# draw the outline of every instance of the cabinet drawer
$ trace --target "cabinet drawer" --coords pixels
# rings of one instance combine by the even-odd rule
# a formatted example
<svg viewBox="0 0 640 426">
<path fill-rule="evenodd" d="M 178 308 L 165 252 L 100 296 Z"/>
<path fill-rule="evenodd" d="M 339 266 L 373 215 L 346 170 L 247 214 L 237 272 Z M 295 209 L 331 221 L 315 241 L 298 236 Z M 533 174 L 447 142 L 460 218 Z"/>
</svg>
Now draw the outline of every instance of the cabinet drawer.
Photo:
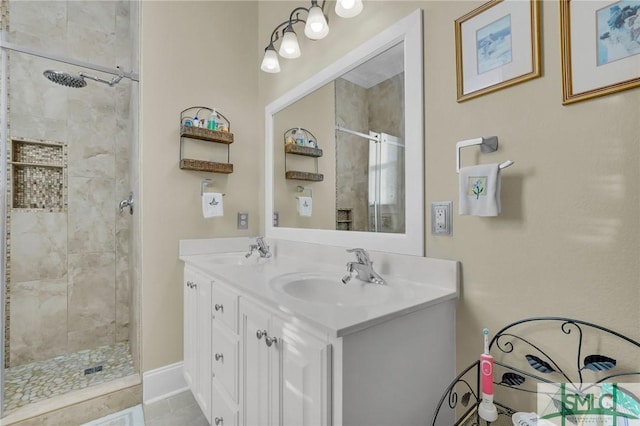
<svg viewBox="0 0 640 426">
<path fill-rule="evenodd" d="M 226 399 L 219 388 L 215 384 L 212 387 L 212 407 L 211 426 L 239 426 L 239 411 L 236 405 Z"/>
<path fill-rule="evenodd" d="M 212 305 L 214 322 L 222 323 L 235 333 L 237 334 L 238 330 L 238 296 L 231 291 L 215 283 L 214 284 L 212 294 Z"/>
<path fill-rule="evenodd" d="M 212 370 L 214 378 L 229 396 L 234 402 L 238 403 L 238 369 L 239 341 L 237 337 L 224 330 L 219 325 L 214 325 L 212 335 Z"/>
</svg>

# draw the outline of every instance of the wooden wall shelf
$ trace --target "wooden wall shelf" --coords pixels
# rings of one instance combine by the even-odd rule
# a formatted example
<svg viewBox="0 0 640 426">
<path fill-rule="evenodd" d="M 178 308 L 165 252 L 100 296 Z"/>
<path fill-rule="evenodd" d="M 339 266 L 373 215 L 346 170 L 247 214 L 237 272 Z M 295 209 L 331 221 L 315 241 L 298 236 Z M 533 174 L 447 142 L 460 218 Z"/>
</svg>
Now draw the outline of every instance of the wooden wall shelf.
<svg viewBox="0 0 640 426">
<path fill-rule="evenodd" d="M 201 171 L 229 174 L 233 172 L 233 164 L 229 163 L 224 163 L 205 161 L 201 160 L 187 159 L 181 159 L 180 162 L 180 169 L 188 170 Z"/>
<path fill-rule="evenodd" d="M 179 165 L 180 169 L 187 170 L 200 171 L 229 174 L 233 172 L 233 165 L 229 160 L 229 145 L 234 142 L 234 135 L 229 131 L 230 127 L 230 123 L 228 119 L 218 111 L 208 107 L 195 106 L 183 110 L 180 115 L 180 158 Z M 227 163 L 183 158 L 184 142 L 189 139 L 193 139 L 203 141 L 223 144 L 227 146 Z M 217 120 L 223 119 L 226 123 L 222 122 L 223 130 L 214 130 L 204 127 L 200 127 L 184 124 L 187 123 L 196 122 L 195 117 L 203 111 L 206 111 L 212 115 L 217 115 L 216 123 L 214 127 L 218 127 Z"/>
<path fill-rule="evenodd" d="M 323 152 L 322 149 L 292 144 L 285 144 L 284 146 L 285 158 L 285 179 L 300 180 L 319 182 L 324 180 L 323 174 L 318 173 L 318 158 L 323 156 Z M 310 157 L 314 158 L 315 166 L 315 172 L 306 172 L 291 170 L 287 170 L 287 154 L 291 154 L 296 155 Z"/>
<path fill-rule="evenodd" d="M 180 136 L 195 139 L 213 142 L 226 144 L 230 144 L 234 142 L 234 137 L 233 133 L 220 131 L 216 130 L 209 130 L 209 129 L 191 126 L 186 126 L 182 125 L 181 127 Z"/>
<path fill-rule="evenodd" d="M 286 179 L 313 181 L 319 182 L 324 180 L 323 174 L 307 172 L 295 171 L 286 171 L 285 174 Z"/>
<path fill-rule="evenodd" d="M 288 144 L 290 145 L 285 145 L 285 153 L 300 155 L 312 157 L 322 157 L 323 153 L 322 149 L 302 146 L 297 145 L 293 144 Z"/>
</svg>

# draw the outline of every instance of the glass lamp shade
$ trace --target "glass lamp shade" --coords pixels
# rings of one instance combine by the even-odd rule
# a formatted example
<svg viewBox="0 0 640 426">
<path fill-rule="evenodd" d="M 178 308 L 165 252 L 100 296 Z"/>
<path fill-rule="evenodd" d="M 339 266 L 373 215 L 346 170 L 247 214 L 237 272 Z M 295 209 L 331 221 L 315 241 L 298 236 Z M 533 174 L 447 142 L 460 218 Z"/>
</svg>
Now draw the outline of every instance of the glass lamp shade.
<svg viewBox="0 0 640 426">
<path fill-rule="evenodd" d="M 357 16 L 363 9 L 363 5 L 362 0 L 338 0 L 335 7 L 335 11 L 337 15 L 343 18 L 349 18 Z"/>
<path fill-rule="evenodd" d="M 280 56 L 287 58 L 298 58 L 301 54 L 297 38 L 296 33 L 292 30 L 287 29 L 284 34 L 283 38 L 280 45 L 279 52 Z"/>
<path fill-rule="evenodd" d="M 265 72 L 272 73 L 276 73 L 280 72 L 280 67 L 278 57 L 276 52 L 272 45 L 266 49 L 261 66 L 261 70 Z"/>
<path fill-rule="evenodd" d="M 326 20 L 322 9 L 317 5 L 313 5 L 309 10 L 307 19 L 305 27 L 305 35 L 310 39 L 317 40 L 326 37 L 329 32 L 329 27 Z"/>
</svg>

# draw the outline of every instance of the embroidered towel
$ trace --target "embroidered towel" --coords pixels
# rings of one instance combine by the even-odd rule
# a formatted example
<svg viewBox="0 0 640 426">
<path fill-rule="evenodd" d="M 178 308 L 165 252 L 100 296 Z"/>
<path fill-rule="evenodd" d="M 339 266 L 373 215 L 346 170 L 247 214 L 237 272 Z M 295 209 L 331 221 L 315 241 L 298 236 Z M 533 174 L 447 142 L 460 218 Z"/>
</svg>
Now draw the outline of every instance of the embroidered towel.
<svg viewBox="0 0 640 426">
<path fill-rule="evenodd" d="M 485 164 L 461 168 L 459 174 L 459 215 L 487 216 L 498 216 L 501 210 L 500 197 L 500 174 L 499 163 L 493 164 Z"/>
<path fill-rule="evenodd" d="M 305 216 L 309 217 L 312 216 L 312 198 L 310 197 L 298 197 L 298 205 L 297 203 L 298 211 L 300 216 Z"/>
<path fill-rule="evenodd" d="M 223 216 L 223 195 L 220 193 L 212 193 L 203 193 L 202 198 L 202 206 L 203 214 L 204 218 L 219 217 Z"/>
</svg>

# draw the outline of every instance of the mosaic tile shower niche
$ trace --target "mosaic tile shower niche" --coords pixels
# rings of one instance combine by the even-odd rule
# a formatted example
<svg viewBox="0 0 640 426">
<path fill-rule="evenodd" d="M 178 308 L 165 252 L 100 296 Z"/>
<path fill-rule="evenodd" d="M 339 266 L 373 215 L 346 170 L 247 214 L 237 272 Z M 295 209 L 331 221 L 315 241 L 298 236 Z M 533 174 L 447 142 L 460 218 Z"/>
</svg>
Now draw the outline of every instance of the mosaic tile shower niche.
<svg viewBox="0 0 640 426">
<path fill-rule="evenodd" d="M 64 143 L 59 142 L 36 140 L 14 139 L 11 144 L 11 150 L 12 188 L 13 198 L 12 205 L 14 209 L 40 209 L 48 211 L 66 211 L 66 148 Z"/>
<path fill-rule="evenodd" d="M 139 230 L 139 216 L 118 212 L 118 203 L 137 187 L 137 149 L 138 83 L 126 78 L 113 86 L 90 81 L 85 88 L 70 88 L 55 84 L 44 77 L 43 72 L 50 69 L 76 74 L 87 69 L 11 49 L 7 55 L 7 153 L 7 186 L 6 249 L 4 341 L 5 379 L 13 377 L 14 381 L 5 384 L 4 415 L 24 404 L 134 372 L 138 369 L 139 321 L 137 286 L 138 242 L 134 237 Z M 2 0 L 2 29 L 7 31 L 9 43 L 107 68 L 119 66 L 127 72 L 137 69 L 138 11 L 134 1 L 74 1 L 32 2 Z M 89 377 L 84 376 L 89 357 L 96 350 L 104 368 Z M 46 370 L 63 371 L 70 365 L 70 377 L 58 377 L 56 389 L 49 387 Z M 22 385 L 30 380 L 35 384 L 28 389 Z M 110 78 L 98 71 L 91 73 Z"/>
</svg>

